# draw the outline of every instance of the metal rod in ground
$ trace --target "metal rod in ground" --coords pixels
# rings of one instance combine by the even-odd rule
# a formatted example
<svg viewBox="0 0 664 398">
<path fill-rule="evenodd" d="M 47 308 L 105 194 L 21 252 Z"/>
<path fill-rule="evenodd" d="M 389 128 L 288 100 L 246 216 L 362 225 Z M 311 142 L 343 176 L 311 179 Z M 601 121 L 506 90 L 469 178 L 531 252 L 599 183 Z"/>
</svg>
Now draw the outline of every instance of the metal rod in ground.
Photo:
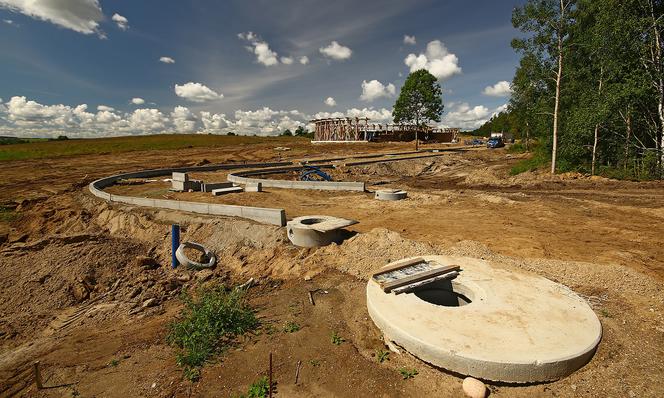
<svg viewBox="0 0 664 398">
<path fill-rule="evenodd" d="M 40 370 L 40 361 L 35 361 L 34 364 L 34 371 L 35 383 L 37 387 L 37 389 L 42 389 L 43 387 L 41 375 Z"/>
<path fill-rule="evenodd" d="M 269 398 L 272 398 L 273 381 L 272 378 L 272 354 L 270 351 L 269 356 Z"/>
<path fill-rule="evenodd" d="M 312 291 L 308 291 L 308 295 L 310 303 L 315 306 L 315 304 Z"/>
<path fill-rule="evenodd" d="M 299 376 L 301 365 L 301 360 L 298 360 L 296 367 L 295 382 L 296 386 L 298 383 Z"/>
</svg>

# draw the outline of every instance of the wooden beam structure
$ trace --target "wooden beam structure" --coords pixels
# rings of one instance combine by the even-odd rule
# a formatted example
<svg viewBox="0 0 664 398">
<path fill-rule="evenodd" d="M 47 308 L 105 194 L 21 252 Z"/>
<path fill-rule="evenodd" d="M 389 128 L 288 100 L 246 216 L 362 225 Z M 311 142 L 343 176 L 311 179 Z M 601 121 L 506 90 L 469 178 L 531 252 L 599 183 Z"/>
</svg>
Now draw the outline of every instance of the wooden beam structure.
<svg viewBox="0 0 664 398">
<path fill-rule="evenodd" d="M 461 129 L 455 128 L 435 128 L 428 126 L 417 126 L 413 124 L 383 124 L 369 123 L 370 118 L 348 117 L 340 117 L 338 118 L 326 118 L 311 120 L 315 127 L 314 134 L 314 142 L 336 142 L 403 141 L 412 141 L 417 133 L 424 142 L 455 142 Z"/>
</svg>

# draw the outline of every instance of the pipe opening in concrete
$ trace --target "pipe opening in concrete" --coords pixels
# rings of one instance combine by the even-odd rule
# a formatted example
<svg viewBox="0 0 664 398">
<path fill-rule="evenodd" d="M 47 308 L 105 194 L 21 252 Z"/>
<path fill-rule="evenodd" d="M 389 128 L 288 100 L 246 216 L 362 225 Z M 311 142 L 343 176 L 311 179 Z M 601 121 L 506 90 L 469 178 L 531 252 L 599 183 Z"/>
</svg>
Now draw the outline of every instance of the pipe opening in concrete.
<svg viewBox="0 0 664 398">
<path fill-rule="evenodd" d="M 307 219 L 300 220 L 301 224 L 308 225 L 312 225 L 320 223 L 324 221 L 326 221 L 325 220 L 317 218 L 311 218 Z"/>
<path fill-rule="evenodd" d="M 413 292 L 416 296 L 422 300 L 432 304 L 448 307 L 460 307 L 471 303 L 473 301 L 469 297 L 469 290 L 459 283 L 455 283 L 448 280 L 442 280 L 426 285 L 419 289 Z"/>
</svg>

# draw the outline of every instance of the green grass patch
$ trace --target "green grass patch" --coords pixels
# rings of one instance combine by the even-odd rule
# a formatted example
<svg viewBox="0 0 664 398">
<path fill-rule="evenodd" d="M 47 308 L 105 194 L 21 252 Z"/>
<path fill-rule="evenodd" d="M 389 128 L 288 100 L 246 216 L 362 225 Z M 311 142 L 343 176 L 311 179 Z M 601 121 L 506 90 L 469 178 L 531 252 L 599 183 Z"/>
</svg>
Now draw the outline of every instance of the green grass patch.
<svg viewBox="0 0 664 398">
<path fill-rule="evenodd" d="M 532 157 L 520 161 L 510 169 L 510 175 L 516 175 L 524 172 L 533 171 L 540 168 L 544 167 L 550 164 L 550 162 L 547 156 L 539 152 L 535 152 Z"/>
<path fill-rule="evenodd" d="M 276 146 L 283 146 L 288 142 L 307 142 L 307 138 L 295 137 L 265 137 L 186 134 L 165 134 L 163 135 L 133 136 L 88 139 L 46 140 L 26 140 L 12 141 L 6 145 L 0 145 L 0 161 L 33 159 L 92 154 L 110 154 L 134 151 L 161 150 L 168 150 L 203 147 L 208 148 L 215 148 L 235 145 L 263 143 L 272 143 Z"/>
<path fill-rule="evenodd" d="M 526 147 L 521 142 L 517 142 L 515 143 L 510 145 L 507 150 L 508 153 L 517 154 L 526 152 Z"/>
<path fill-rule="evenodd" d="M 17 219 L 18 218 L 18 214 L 13 208 L 3 207 L 5 206 L 0 206 L 0 223 L 10 223 Z"/>
<path fill-rule="evenodd" d="M 382 349 L 377 349 L 376 352 L 376 356 L 377 360 L 379 363 L 383 363 L 384 361 L 389 360 L 389 358 L 390 352 Z"/>
<path fill-rule="evenodd" d="M 285 325 L 283 330 L 284 330 L 285 333 L 293 333 L 299 331 L 301 328 L 299 324 L 293 321 L 288 321 Z"/>
<path fill-rule="evenodd" d="M 185 307 L 182 311 L 178 320 L 170 324 L 167 340 L 171 345 L 178 347 L 180 351 L 177 355 L 177 364 L 184 369 L 184 376 L 193 381 L 197 380 L 200 376 L 200 369 L 209 358 L 221 352 L 232 343 L 233 338 L 255 329 L 259 323 L 254 312 L 245 301 L 242 290 L 234 289 L 229 291 L 222 286 L 199 290 L 196 298 L 184 293 L 182 297 Z"/>
<path fill-rule="evenodd" d="M 399 369 L 399 372 L 404 380 L 408 379 L 413 378 L 419 373 L 416 369 L 409 369 L 404 367 Z"/>
<path fill-rule="evenodd" d="M 269 391 L 270 387 L 268 378 L 265 375 L 252 384 L 251 384 L 246 394 L 242 394 L 236 397 L 239 398 L 263 398 L 269 396 Z"/>
<path fill-rule="evenodd" d="M 331 340 L 332 344 L 337 345 L 341 345 L 342 343 L 346 341 L 343 337 L 339 336 L 336 332 L 333 332 L 331 336 Z"/>
</svg>

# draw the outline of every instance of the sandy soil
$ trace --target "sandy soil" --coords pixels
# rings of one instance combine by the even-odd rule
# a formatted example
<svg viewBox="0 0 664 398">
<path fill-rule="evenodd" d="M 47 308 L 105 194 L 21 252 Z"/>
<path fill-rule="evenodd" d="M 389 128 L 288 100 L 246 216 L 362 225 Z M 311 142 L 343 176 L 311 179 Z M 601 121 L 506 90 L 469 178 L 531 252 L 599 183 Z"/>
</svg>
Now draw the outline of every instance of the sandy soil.
<svg viewBox="0 0 664 398">
<path fill-rule="evenodd" d="M 408 200 L 390 203 L 373 201 L 371 194 L 280 190 L 213 197 L 203 193 L 169 193 L 165 182 L 111 187 L 112 191 L 147 196 L 285 208 L 289 218 L 301 215 L 324 214 L 357 219 L 356 235 L 342 244 L 318 249 L 298 249 L 288 244 L 283 229 L 244 221 L 106 204 L 86 193 L 84 185 L 92 179 L 122 171 L 198 163 L 310 157 L 410 149 L 404 144 L 351 147 L 338 145 L 331 148 L 298 144 L 286 153 L 264 146 L 242 146 L 212 151 L 197 149 L 123 154 L 111 159 L 104 155 L 0 164 L 5 179 L 0 186 L 0 202 L 18 205 L 18 218 L 0 226 L 7 242 L 0 245 L 0 396 L 229 396 L 240 393 L 266 372 L 268 353 L 274 354 L 278 396 L 461 396 L 461 379 L 404 354 L 391 353 L 389 362 L 377 363 L 376 349 L 385 349 L 379 332 L 366 314 L 364 287 L 369 274 L 386 263 L 404 257 L 428 253 L 450 253 L 484 258 L 501 267 L 533 272 L 569 286 L 588 300 L 603 324 L 604 336 L 597 353 L 588 366 L 557 382 L 522 386 L 491 384 L 491 396 L 661 396 L 657 380 L 664 376 L 664 269 L 663 184 L 623 182 L 573 175 L 551 177 L 536 172 L 510 177 L 507 170 L 519 158 L 502 151 L 474 151 L 433 158 L 355 167 L 333 172 L 335 180 L 365 180 L 371 188 L 396 187 L 409 190 Z M 177 294 L 202 284 L 245 282 L 251 276 L 260 282 L 248 294 L 262 321 L 261 328 L 204 368 L 200 382 L 192 384 L 184 379 L 175 364 L 175 351 L 164 342 L 167 327 L 181 307 Z M 168 225 L 175 221 L 184 225 L 183 239 L 203 242 L 218 254 L 221 265 L 212 271 L 194 272 L 170 269 Z M 47 389 L 37 391 L 32 383 L 31 363 L 40 359 Z M 419 375 L 403 381 L 398 368 L 417 368 Z M 283 325 L 292 320 L 303 326 L 295 333 L 283 333 Z M 223 173 L 202 173 L 195 178 L 223 181 Z M 157 265 L 145 267 L 136 258 L 144 255 L 154 259 Z M 333 331 L 347 339 L 340 347 L 330 342 Z M 296 361 L 303 361 L 298 385 L 294 383 Z M 309 303 L 307 291 L 316 290 L 314 307 Z"/>
</svg>

